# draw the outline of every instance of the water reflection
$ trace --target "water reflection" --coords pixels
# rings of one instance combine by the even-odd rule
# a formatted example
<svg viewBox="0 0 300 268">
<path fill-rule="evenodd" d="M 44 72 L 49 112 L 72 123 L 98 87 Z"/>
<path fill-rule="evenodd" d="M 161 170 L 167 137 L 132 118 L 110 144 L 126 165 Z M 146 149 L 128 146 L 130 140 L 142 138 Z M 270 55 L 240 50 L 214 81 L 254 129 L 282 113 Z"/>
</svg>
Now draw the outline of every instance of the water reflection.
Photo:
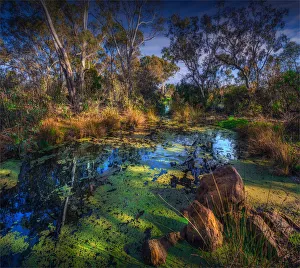
<svg viewBox="0 0 300 268">
<path fill-rule="evenodd" d="M 128 165 L 145 165 L 158 171 L 153 180 L 154 181 L 160 176 L 168 172 L 168 169 L 178 167 L 191 171 L 197 185 L 199 175 L 207 172 L 237 157 L 235 137 L 233 133 L 221 130 L 208 130 L 203 132 L 186 134 L 167 133 L 162 137 L 163 141 L 152 148 L 136 148 L 125 144 L 117 148 L 111 146 L 87 144 L 82 143 L 54 151 L 49 155 L 37 158 L 33 157 L 23 163 L 17 186 L 11 189 L 3 190 L 1 194 L 1 207 L 0 211 L 1 235 L 16 231 L 26 236 L 32 247 L 38 240 L 38 236 L 40 232 L 51 227 L 53 231 L 53 238 L 57 238 L 62 226 L 71 222 L 76 222 L 77 219 L 86 215 L 90 215 L 91 211 L 87 211 L 86 200 L 100 184 L 109 183 L 109 176 L 126 169 Z M 9 264 L 7 260 L 2 266 Z M 9 263 L 15 263 L 14 259 Z"/>
</svg>

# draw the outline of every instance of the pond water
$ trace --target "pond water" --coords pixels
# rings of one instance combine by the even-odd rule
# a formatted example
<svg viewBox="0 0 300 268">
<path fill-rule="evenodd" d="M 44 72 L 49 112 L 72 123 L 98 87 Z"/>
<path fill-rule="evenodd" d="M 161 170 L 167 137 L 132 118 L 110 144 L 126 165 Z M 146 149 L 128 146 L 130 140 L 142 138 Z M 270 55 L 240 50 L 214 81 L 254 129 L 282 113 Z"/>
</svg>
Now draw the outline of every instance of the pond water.
<svg viewBox="0 0 300 268">
<path fill-rule="evenodd" d="M 28 156 L 22 165 L 17 186 L 10 189 L 3 189 L 1 193 L 0 225 L 1 229 L 1 266 L 84 266 L 88 265 L 119 266 L 143 265 L 139 250 L 144 239 L 164 234 L 172 229 L 179 230 L 186 221 L 167 204 L 171 203 L 177 210 L 187 205 L 199 181 L 199 175 L 206 173 L 237 158 L 238 154 L 236 137 L 234 133 L 218 129 L 203 129 L 182 134 L 167 132 L 156 134 L 147 141 L 129 144 L 119 139 L 105 143 L 79 142 L 63 147 L 57 148 L 42 154 Z M 180 266 L 180 253 L 170 254 L 169 262 Z"/>
</svg>

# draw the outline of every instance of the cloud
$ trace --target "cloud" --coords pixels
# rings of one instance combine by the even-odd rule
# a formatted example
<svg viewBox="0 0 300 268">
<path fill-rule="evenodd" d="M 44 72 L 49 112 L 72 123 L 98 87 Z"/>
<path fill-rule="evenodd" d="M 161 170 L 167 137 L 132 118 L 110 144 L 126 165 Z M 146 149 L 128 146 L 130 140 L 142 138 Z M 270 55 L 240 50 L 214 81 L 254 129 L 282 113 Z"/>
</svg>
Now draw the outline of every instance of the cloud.
<svg viewBox="0 0 300 268">
<path fill-rule="evenodd" d="M 295 43 L 300 43 L 300 28 L 287 28 L 281 31 L 279 31 L 280 34 L 284 34 L 292 41 L 297 42 Z"/>
</svg>

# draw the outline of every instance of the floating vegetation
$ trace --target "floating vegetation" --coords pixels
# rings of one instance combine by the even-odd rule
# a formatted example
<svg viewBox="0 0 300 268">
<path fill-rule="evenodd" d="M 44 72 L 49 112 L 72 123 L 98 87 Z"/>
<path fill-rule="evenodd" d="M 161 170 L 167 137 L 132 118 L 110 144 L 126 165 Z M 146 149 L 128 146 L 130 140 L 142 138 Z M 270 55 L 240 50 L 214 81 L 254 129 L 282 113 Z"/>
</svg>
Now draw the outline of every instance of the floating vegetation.
<svg viewBox="0 0 300 268">
<path fill-rule="evenodd" d="M 18 181 L 18 177 L 20 170 L 21 165 L 21 161 L 15 160 L 10 160 L 0 164 L 0 190 L 4 189 L 2 188 L 8 189 L 12 188 L 16 185 Z"/>
<path fill-rule="evenodd" d="M 236 160 L 238 156 L 237 144 L 234 133 L 226 130 L 197 128 L 197 130 L 189 129 L 188 133 L 157 131 L 146 138 L 113 138 L 94 141 L 88 140 L 54 148 L 42 154 L 33 154 L 23 165 L 17 186 L 3 192 L 0 214 L 2 238 L 14 240 L 19 244 L 23 241 L 22 254 L 14 255 L 15 248 L 2 242 L 3 247 L 10 256 L 3 265 L 10 266 L 41 267 L 48 266 L 64 266 L 69 267 L 100 266 L 104 267 L 115 266 L 143 266 L 141 247 L 145 239 L 161 236 L 166 233 L 180 230 L 187 224 L 186 219 L 182 217 L 160 198 L 160 196 L 178 210 L 187 206 L 194 197 L 195 189 L 202 175 L 219 166 L 233 161 L 240 169 Z M 203 262 L 197 252 L 185 242 L 171 249 L 166 265 L 179 267 L 188 263 L 192 266 Z M 246 177 L 246 188 L 250 177 Z M 249 183 L 250 192 L 252 187 Z"/>
</svg>

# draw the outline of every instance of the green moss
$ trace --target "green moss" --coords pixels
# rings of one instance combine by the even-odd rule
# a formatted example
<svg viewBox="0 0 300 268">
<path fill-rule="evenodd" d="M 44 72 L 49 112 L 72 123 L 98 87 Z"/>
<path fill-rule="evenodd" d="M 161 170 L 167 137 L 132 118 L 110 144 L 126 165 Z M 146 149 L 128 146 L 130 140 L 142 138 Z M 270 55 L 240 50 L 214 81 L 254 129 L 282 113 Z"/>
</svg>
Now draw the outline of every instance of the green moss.
<svg viewBox="0 0 300 268">
<path fill-rule="evenodd" d="M 29 245 L 25 240 L 26 237 L 22 236 L 19 235 L 21 234 L 17 232 L 13 232 L 0 237 L 0 256 L 2 257 L 7 256 L 11 254 L 21 253 L 27 249 Z"/>
<path fill-rule="evenodd" d="M 218 126 L 222 127 L 223 128 L 234 130 L 240 127 L 242 127 L 248 124 L 249 123 L 248 120 L 240 118 L 229 117 L 227 120 L 225 120 L 218 122 Z"/>
<path fill-rule="evenodd" d="M 20 170 L 21 165 L 21 161 L 15 160 L 10 160 L 0 164 L 0 188 L 1 190 L 4 186 L 7 189 L 14 187 L 17 183 L 18 181 L 18 177 Z"/>
<path fill-rule="evenodd" d="M 81 267 L 86 266 L 99 267 L 116 266 L 121 267 L 144 266 L 140 250 L 147 230 L 151 230 L 151 237 L 158 237 L 172 231 L 179 231 L 187 222 L 164 201 L 160 197 L 179 210 L 189 204 L 190 196 L 185 197 L 184 189 L 167 187 L 164 183 L 152 182 L 153 177 L 159 172 L 155 169 L 151 169 L 146 165 L 129 166 L 125 171 L 110 177 L 110 183 L 97 188 L 93 196 L 89 197 L 86 210 L 93 212 L 91 216 L 81 218 L 77 225 L 65 225 L 56 244 L 51 237 L 48 237 L 49 231 L 43 232 L 39 242 L 34 246 L 31 254 L 24 263 L 25 266 L 49 266 L 50 263 L 55 266 L 59 265 L 63 267 Z M 197 251 L 188 245 L 186 245 L 178 249 L 174 249 L 175 254 L 168 257 L 167 267 L 175 265 L 179 267 L 186 261 L 191 251 Z"/>
</svg>

